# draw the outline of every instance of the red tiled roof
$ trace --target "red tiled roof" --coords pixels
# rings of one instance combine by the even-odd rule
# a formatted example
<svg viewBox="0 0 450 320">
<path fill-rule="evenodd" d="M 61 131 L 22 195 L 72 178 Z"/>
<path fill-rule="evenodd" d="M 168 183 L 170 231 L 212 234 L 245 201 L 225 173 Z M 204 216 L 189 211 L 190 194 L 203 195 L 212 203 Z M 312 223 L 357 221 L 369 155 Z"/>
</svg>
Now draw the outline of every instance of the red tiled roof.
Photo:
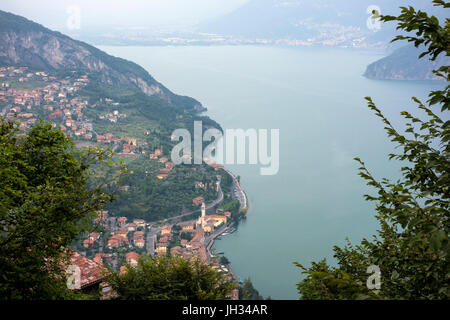
<svg viewBox="0 0 450 320">
<path fill-rule="evenodd" d="M 75 250 L 71 252 L 70 260 L 71 264 L 79 267 L 81 272 L 81 276 L 80 283 L 82 289 L 93 284 L 101 282 L 103 280 L 104 276 L 102 272 L 107 270 L 92 260 L 84 256 Z"/>
<path fill-rule="evenodd" d="M 139 258 L 139 255 L 135 252 L 128 252 L 126 255 L 126 260 L 128 261 L 132 259 L 136 260 L 136 262 Z"/>
<path fill-rule="evenodd" d="M 197 206 L 203 202 L 204 200 L 204 198 L 200 196 L 201 197 L 197 197 L 192 200 L 194 205 Z"/>
</svg>

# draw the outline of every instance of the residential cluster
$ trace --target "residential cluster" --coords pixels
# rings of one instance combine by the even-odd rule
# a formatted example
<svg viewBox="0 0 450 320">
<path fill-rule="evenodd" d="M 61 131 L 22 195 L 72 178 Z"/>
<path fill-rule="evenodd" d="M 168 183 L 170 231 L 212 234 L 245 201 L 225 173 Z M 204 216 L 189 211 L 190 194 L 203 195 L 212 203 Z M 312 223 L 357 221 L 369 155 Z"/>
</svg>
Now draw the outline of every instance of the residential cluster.
<svg viewBox="0 0 450 320">
<path fill-rule="evenodd" d="M 155 149 L 154 152 L 149 155 L 149 158 L 153 160 L 157 160 L 161 163 L 166 167 L 160 169 L 158 174 L 155 176 L 159 179 L 162 180 L 166 179 L 173 168 L 174 168 L 175 164 L 165 157 L 159 157 L 163 155 L 162 149 Z"/>
<path fill-rule="evenodd" d="M 70 75 L 63 78 L 58 78 L 54 76 L 48 76 L 44 71 L 29 72 L 27 67 L 16 67 L 11 66 L 0 68 L 0 76 L 1 80 L 0 89 L 0 114 L 10 119 L 14 118 L 18 121 L 20 129 L 24 131 L 30 128 L 40 119 L 48 119 L 60 124 L 61 130 L 72 136 L 88 140 L 92 139 L 93 135 L 93 129 L 92 124 L 85 116 L 83 111 L 88 104 L 87 100 L 83 99 L 75 94 L 78 90 L 89 83 L 88 75 L 73 71 Z M 14 85 L 14 87 L 21 87 L 22 89 L 13 88 L 13 85 L 21 82 L 28 82 L 32 83 L 29 90 L 20 85 Z"/>
<path fill-rule="evenodd" d="M 98 118 L 102 120 L 107 120 L 113 123 L 117 123 L 118 120 L 127 117 L 127 115 L 123 113 L 121 113 L 117 110 L 115 110 L 111 113 L 107 113 L 102 115 L 99 115 Z"/>
<path fill-rule="evenodd" d="M 118 156 L 132 158 L 138 157 L 137 148 L 147 146 L 147 142 L 139 141 L 131 137 L 116 137 L 111 133 L 97 134 L 93 125 L 92 119 L 86 116 L 85 110 L 89 104 L 87 100 L 80 97 L 79 90 L 90 82 L 88 74 L 72 71 L 69 76 L 62 77 L 50 76 L 42 71 L 30 72 L 28 67 L 9 67 L 0 67 L 0 114 L 9 119 L 15 119 L 19 124 L 20 130 L 24 132 L 30 128 L 40 120 L 49 120 L 58 125 L 61 130 L 74 139 L 105 144 L 112 144 L 112 149 L 121 149 Z M 113 112 L 99 115 L 99 119 L 104 119 L 114 123 L 128 115 L 114 109 Z M 102 99 L 98 103 L 105 103 L 116 107 L 120 104 L 109 98 Z M 29 88 L 19 83 L 30 82 Z"/>
<path fill-rule="evenodd" d="M 207 215 L 205 202 L 202 197 L 193 198 L 193 204 L 196 206 L 201 205 L 201 216 L 196 220 L 190 220 L 171 225 L 166 225 L 162 226 L 159 233 L 156 237 L 157 241 L 153 252 L 158 255 L 164 255 L 168 253 L 186 258 L 186 259 L 199 258 L 203 261 L 215 262 L 217 268 L 221 268 L 221 270 L 229 272 L 224 266 L 220 266 L 216 261 L 211 261 L 212 256 L 209 250 L 213 240 L 216 236 L 224 232 L 227 227 L 227 223 L 231 217 L 231 212 L 225 212 L 222 210 L 217 210 L 217 214 Z"/>
<path fill-rule="evenodd" d="M 231 218 L 231 212 L 216 210 L 215 214 L 207 215 L 204 197 L 198 197 L 191 200 L 195 207 L 201 206 L 201 214 L 198 219 L 161 225 L 151 224 L 141 218 L 128 221 L 127 217 L 115 217 L 107 211 L 99 211 L 95 221 L 99 226 L 97 230 L 86 235 L 77 244 L 77 251 L 72 251 L 71 262 L 83 269 L 83 288 L 98 287 L 102 280 L 100 269 L 107 267 L 122 273 L 126 272 L 125 265 L 136 266 L 140 256 L 145 254 L 156 255 L 172 254 L 189 259 L 200 258 L 201 261 L 212 263 L 213 267 L 225 272 L 232 278 L 231 270 L 220 262 L 210 251 L 214 239 L 228 229 Z M 50 120 L 67 135 L 79 140 L 112 145 L 112 149 L 121 157 L 135 158 L 145 153 L 147 143 L 131 137 L 116 137 L 110 132 L 101 135 L 96 133 L 86 110 L 90 106 L 88 100 L 79 96 L 79 91 L 89 83 L 89 74 L 72 70 L 68 75 L 57 77 L 42 71 L 32 71 L 25 67 L 0 67 L 0 115 L 17 121 L 22 133 L 29 129 L 40 120 Z M 164 154 L 162 148 L 157 148 L 148 156 L 152 160 L 159 162 L 159 170 L 153 173 L 157 179 L 164 180 L 169 176 L 175 165 Z M 117 109 L 99 116 L 99 119 L 114 123 L 128 116 Z M 219 191 L 219 183 L 197 181 L 194 188 L 207 190 L 214 187 Z M 120 104 L 104 97 L 101 101 L 116 107 Z M 224 167 L 210 161 L 208 164 L 218 170 Z M 120 191 L 128 191 L 130 185 L 120 186 Z"/>
<path fill-rule="evenodd" d="M 228 230 L 228 224 L 231 219 L 231 212 L 218 209 L 215 214 L 206 214 L 206 205 L 203 197 L 197 197 L 192 199 L 193 205 L 201 207 L 201 214 L 198 219 L 163 225 L 158 227 L 149 223 L 142 219 L 135 219 L 128 221 L 127 217 L 113 217 L 106 211 L 99 211 L 93 221 L 101 227 L 102 231 L 89 233 L 82 241 L 82 245 L 86 251 L 90 250 L 89 256 L 92 256 L 94 261 L 103 266 L 107 265 L 122 273 L 126 271 L 125 265 L 136 266 L 140 255 L 144 254 L 157 255 L 164 255 L 169 254 L 183 257 L 187 259 L 200 259 L 201 261 L 213 263 L 213 267 L 226 272 L 231 271 L 225 266 L 220 264 L 210 251 L 213 240 L 219 235 Z"/>
</svg>

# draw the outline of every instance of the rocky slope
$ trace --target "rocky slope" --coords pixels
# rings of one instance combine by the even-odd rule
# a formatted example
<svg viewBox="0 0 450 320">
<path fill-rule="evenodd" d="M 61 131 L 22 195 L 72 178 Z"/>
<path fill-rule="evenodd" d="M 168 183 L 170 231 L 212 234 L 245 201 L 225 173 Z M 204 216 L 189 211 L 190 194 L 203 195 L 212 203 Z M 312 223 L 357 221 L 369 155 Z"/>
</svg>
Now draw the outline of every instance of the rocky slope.
<svg viewBox="0 0 450 320">
<path fill-rule="evenodd" d="M 369 65 L 363 75 L 371 79 L 394 80 L 443 80 L 435 76 L 432 71 L 443 65 L 450 65 L 450 58 L 442 54 L 434 61 L 430 61 L 426 56 L 419 60 L 418 57 L 423 50 L 418 49 L 411 45 L 397 49 L 392 54 Z"/>
<path fill-rule="evenodd" d="M 38 69 L 60 70 L 81 69 L 98 73 L 102 82 L 112 86 L 132 87 L 143 92 L 149 96 L 156 97 L 178 108 L 193 111 L 200 111 L 204 110 L 200 103 L 192 98 L 176 95 L 159 83 L 144 69 L 135 63 L 119 58 L 111 56 L 100 50 L 83 42 L 74 40 L 58 32 L 52 31 L 38 24 L 16 15 L 0 10 L 0 65 L 27 66 Z"/>
</svg>

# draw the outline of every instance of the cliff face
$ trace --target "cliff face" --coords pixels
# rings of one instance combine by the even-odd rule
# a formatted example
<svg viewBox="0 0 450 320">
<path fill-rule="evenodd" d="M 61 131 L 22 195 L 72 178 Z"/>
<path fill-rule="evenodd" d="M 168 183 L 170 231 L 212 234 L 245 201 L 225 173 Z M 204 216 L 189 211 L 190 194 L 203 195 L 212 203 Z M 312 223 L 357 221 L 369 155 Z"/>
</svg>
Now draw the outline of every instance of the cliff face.
<svg viewBox="0 0 450 320">
<path fill-rule="evenodd" d="M 443 80 L 435 76 L 432 71 L 437 69 L 441 66 L 450 64 L 450 58 L 442 54 L 434 61 L 430 61 L 426 56 L 421 59 L 417 58 L 423 50 L 416 48 L 412 45 L 396 49 L 392 54 L 369 65 L 365 71 L 364 76 L 371 79 L 396 80 Z"/>
<path fill-rule="evenodd" d="M 38 24 L 16 15 L 2 11 L 0 11 L 0 65 L 27 66 L 38 69 L 62 70 L 81 69 L 99 73 L 101 81 L 109 85 L 133 87 L 143 92 L 147 95 L 159 98 L 177 107 L 189 110 L 200 111 L 204 109 L 199 102 L 192 98 L 175 95 L 152 77 L 145 69 L 132 62 L 111 56 L 100 50 L 83 42 L 74 40 L 58 32 L 52 31 Z"/>
</svg>

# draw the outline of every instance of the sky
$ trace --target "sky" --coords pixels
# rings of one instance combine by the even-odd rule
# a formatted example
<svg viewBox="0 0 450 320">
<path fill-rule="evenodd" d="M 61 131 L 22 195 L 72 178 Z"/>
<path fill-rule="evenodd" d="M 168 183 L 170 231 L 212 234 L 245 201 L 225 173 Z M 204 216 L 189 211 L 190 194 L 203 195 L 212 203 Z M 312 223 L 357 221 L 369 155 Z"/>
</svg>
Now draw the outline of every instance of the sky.
<svg viewBox="0 0 450 320">
<path fill-rule="evenodd" d="M 156 26 L 175 25 L 185 26 L 200 23 L 227 13 L 248 2 L 248 0 L 41 0 L 37 1 L 23 0 L 2 0 L 0 4 L 0 10 L 8 11 L 25 17 L 52 29 L 64 32 L 68 30 L 68 24 L 73 26 L 73 17 L 79 13 L 79 27 L 93 28 L 101 26 L 120 26 L 130 28 L 136 28 Z"/>
</svg>

